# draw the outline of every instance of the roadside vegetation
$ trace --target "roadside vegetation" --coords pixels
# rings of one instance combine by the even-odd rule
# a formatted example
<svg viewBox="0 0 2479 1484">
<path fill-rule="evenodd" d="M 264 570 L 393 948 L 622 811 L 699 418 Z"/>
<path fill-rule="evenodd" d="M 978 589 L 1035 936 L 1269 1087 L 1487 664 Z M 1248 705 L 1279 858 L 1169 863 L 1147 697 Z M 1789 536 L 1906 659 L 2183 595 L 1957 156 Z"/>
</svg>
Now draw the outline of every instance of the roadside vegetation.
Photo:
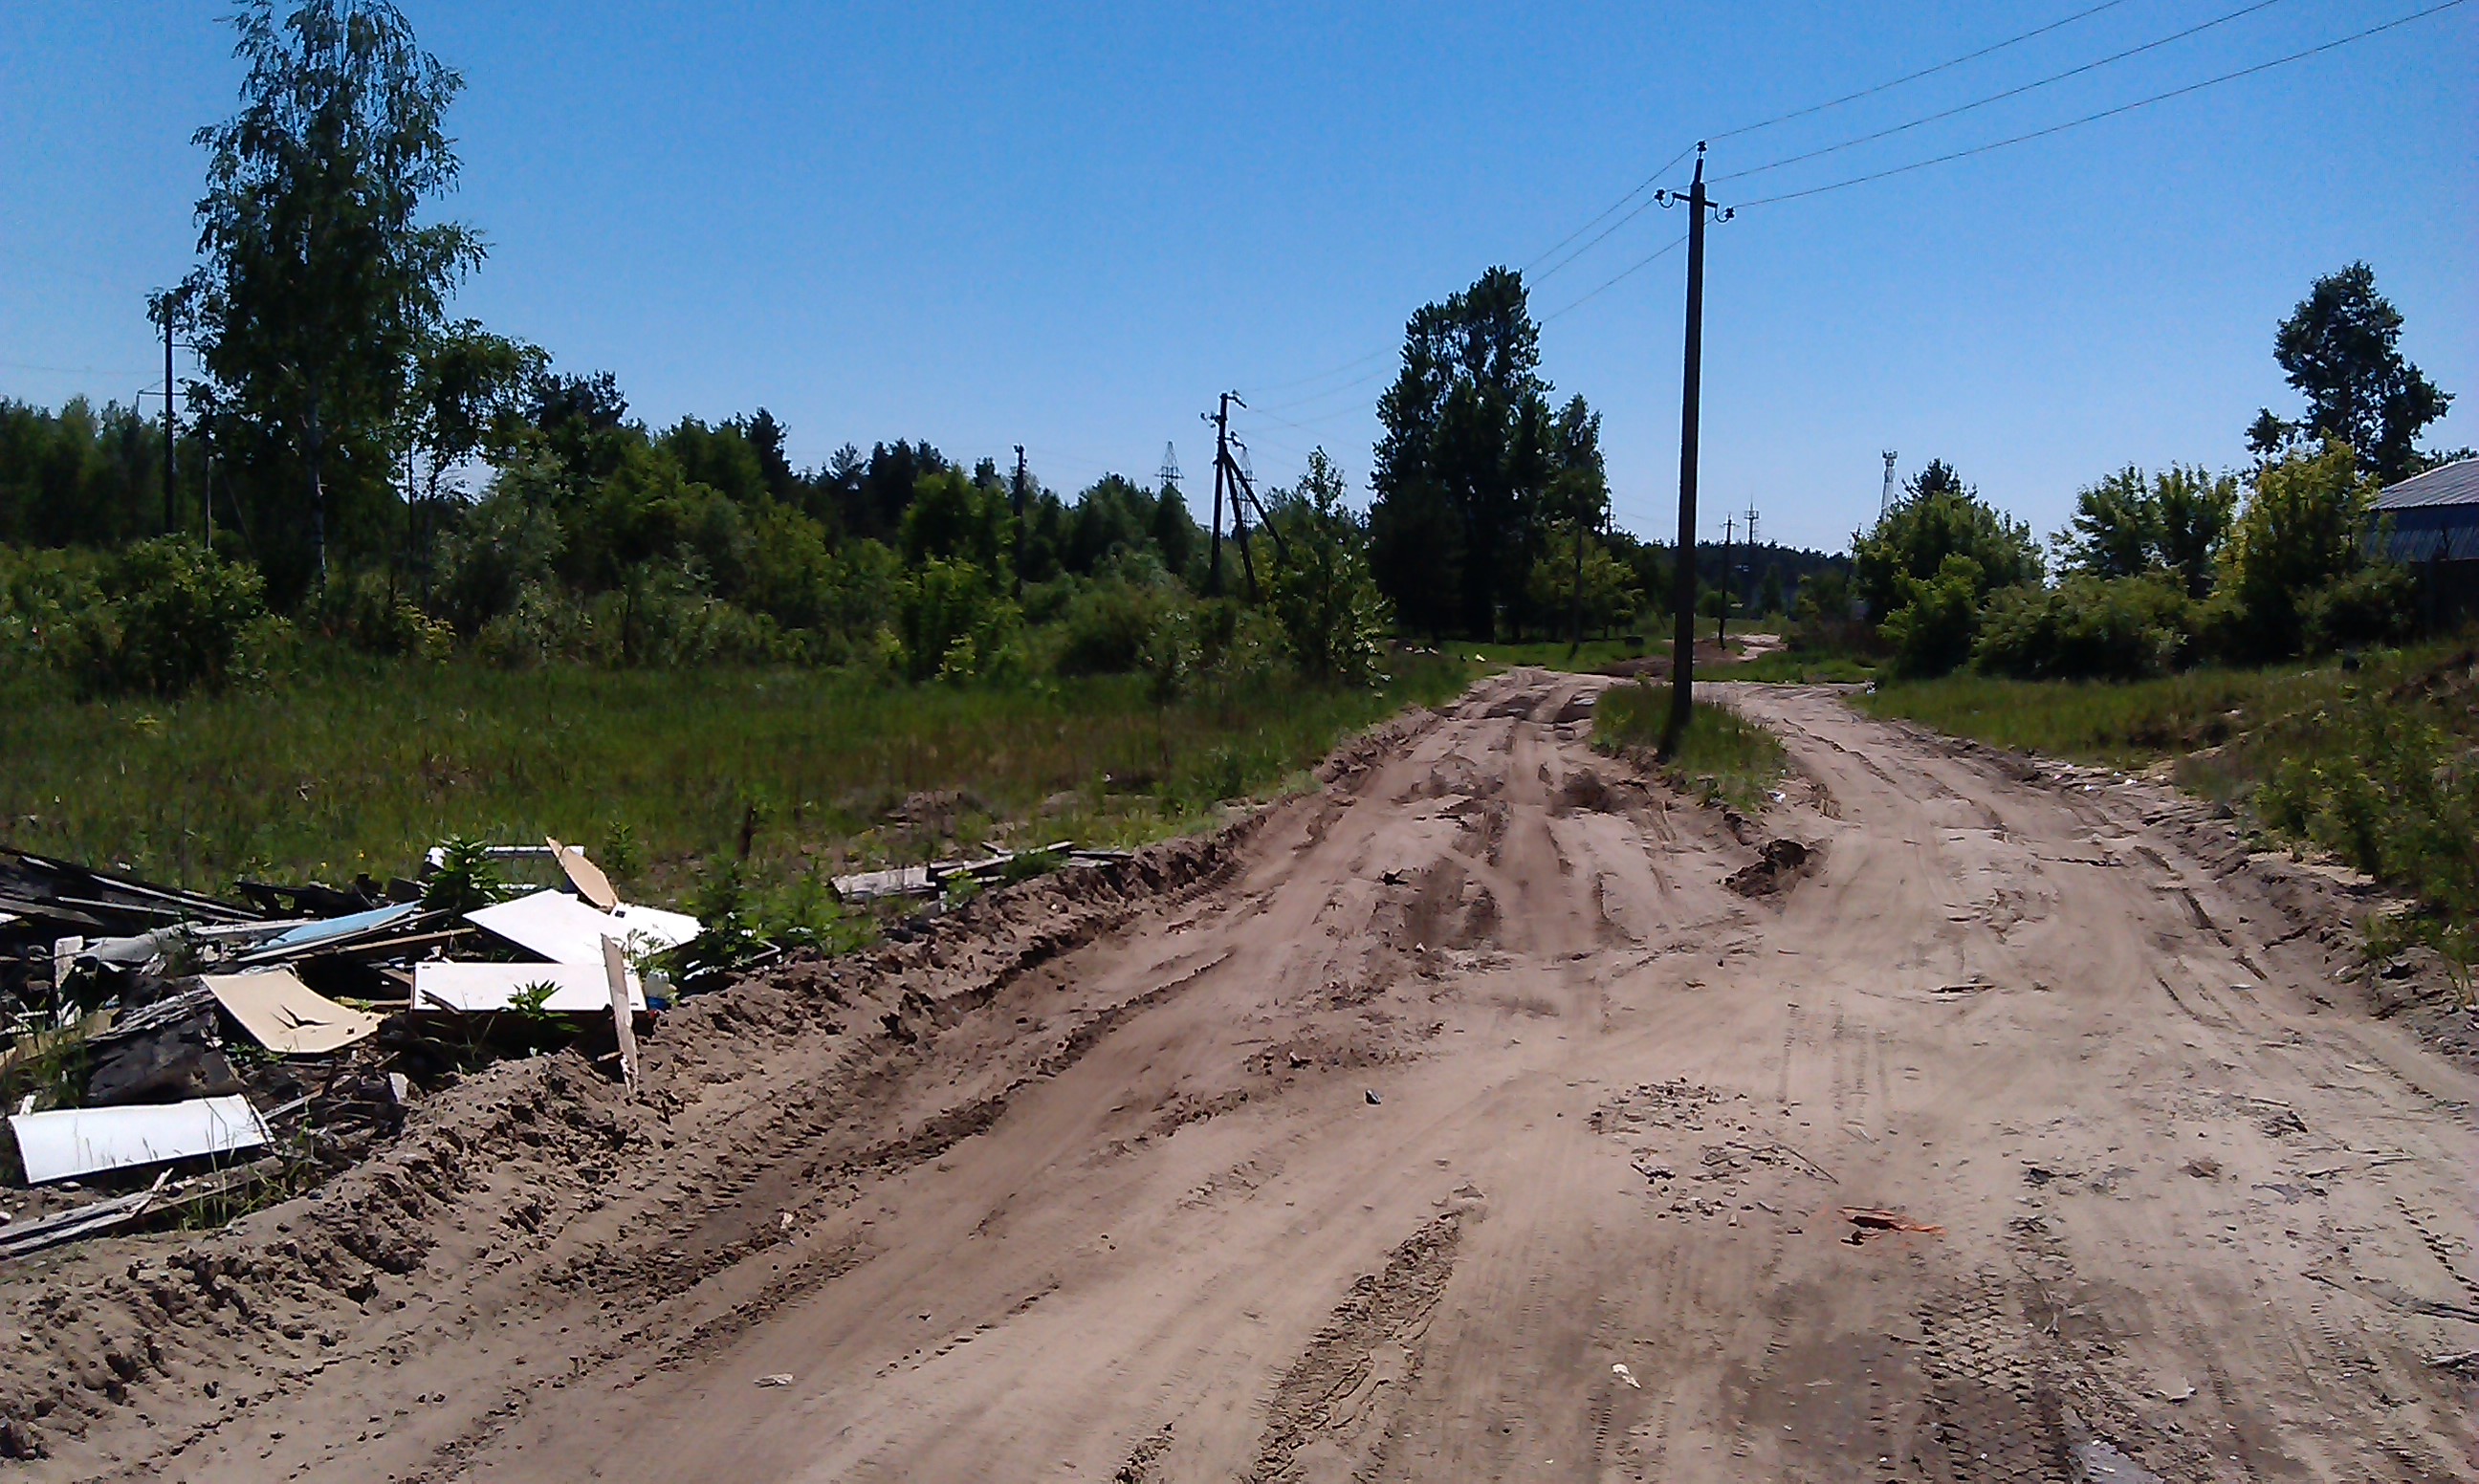
<svg viewBox="0 0 2479 1484">
<path fill-rule="evenodd" d="M 1788 758 L 1778 740 L 1763 728 L 1746 720 L 1727 707 L 1708 702 L 1698 705 L 1672 759 L 1657 766 L 1670 783 L 1708 803 L 1722 802 L 1751 812 L 1763 808 L 1788 771 Z M 1596 745 L 1603 750 L 1649 763 L 1662 739 L 1672 704 L 1673 690 L 1666 684 L 1640 680 L 1604 689 L 1595 710 Z"/>
<path fill-rule="evenodd" d="M 908 685 L 864 671 L 779 667 L 648 673 L 562 665 L 516 675 L 466 657 L 426 664 L 325 650 L 262 686 L 168 702 L 139 698 L 83 701 L 24 681 L 0 692 L 0 814 L 18 846 L 211 891 L 247 875 L 335 881 L 410 873 L 427 845 L 451 836 L 521 841 L 553 834 L 579 841 L 628 889 L 660 901 L 685 898 L 711 869 L 734 863 L 760 888 L 1003 837 L 1022 847 L 1065 837 L 1091 846 L 1129 845 L 1214 821 L 1217 803 L 1277 788 L 1347 734 L 1409 704 L 1441 701 L 1461 689 L 1471 670 L 1463 660 L 1398 655 L 1382 684 L 1308 686 L 1278 661 L 1208 678 L 1167 699 L 1143 676 L 1053 677 L 1005 684 Z"/>
</svg>

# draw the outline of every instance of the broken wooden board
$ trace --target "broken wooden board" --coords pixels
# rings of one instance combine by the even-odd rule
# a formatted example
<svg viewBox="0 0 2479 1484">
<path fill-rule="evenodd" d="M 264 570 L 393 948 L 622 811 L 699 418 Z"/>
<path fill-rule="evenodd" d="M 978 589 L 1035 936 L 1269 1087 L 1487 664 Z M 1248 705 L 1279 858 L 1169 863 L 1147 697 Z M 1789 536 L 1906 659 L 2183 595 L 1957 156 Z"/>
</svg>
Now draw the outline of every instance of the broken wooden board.
<svg viewBox="0 0 2479 1484">
<path fill-rule="evenodd" d="M 201 976 L 201 980 L 224 1011 L 259 1044 L 281 1056 L 323 1055 L 364 1039 L 377 1032 L 382 1017 L 343 1006 L 312 991 L 288 968 L 247 974 Z"/>
</svg>

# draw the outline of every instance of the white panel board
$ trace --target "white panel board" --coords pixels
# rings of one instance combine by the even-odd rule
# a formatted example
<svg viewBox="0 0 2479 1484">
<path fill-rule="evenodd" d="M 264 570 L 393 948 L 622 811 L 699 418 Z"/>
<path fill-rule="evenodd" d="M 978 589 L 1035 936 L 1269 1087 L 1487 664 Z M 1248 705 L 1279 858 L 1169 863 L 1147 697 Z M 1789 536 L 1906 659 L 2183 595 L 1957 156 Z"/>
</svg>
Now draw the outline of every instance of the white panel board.
<svg viewBox="0 0 2479 1484">
<path fill-rule="evenodd" d="M 171 1104 L 68 1110 L 14 1115 L 10 1120 L 29 1183 L 39 1184 L 100 1171 L 199 1156 L 232 1153 L 268 1144 L 270 1137 L 263 1119 L 244 1095 L 234 1095 Z"/>
<path fill-rule="evenodd" d="M 543 1007 L 546 1011 L 566 1013 L 608 1012 L 612 1004 L 611 988 L 598 950 L 598 961 L 593 964 L 424 961 L 414 964 L 414 1007 L 422 1011 L 442 1010 L 478 1013 L 509 1010 L 518 991 L 535 984 L 549 983 L 554 988 Z M 633 970 L 627 975 L 630 1009 L 645 1010 L 643 989 Z"/>
<path fill-rule="evenodd" d="M 601 967 L 602 936 L 618 936 L 628 953 L 635 954 L 671 948 L 698 936 L 703 925 L 690 915 L 625 903 L 607 914 L 564 892 L 549 889 L 469 912 L 466 919 L 497 935 L 556 963 Z"/>
</svg>

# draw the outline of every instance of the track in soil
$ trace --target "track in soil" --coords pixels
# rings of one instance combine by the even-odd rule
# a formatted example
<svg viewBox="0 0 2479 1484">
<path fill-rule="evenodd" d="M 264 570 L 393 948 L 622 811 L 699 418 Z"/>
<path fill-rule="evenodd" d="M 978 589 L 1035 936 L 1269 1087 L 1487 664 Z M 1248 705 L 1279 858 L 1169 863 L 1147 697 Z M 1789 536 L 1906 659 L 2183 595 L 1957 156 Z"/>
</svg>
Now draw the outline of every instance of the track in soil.
<svg viewBox="0 0 2479 1484">
<path fill-rule="evenodd" d="M 1862 720 L 1824 690 L 1716 688 L 1785 739 L 1803 780 L 1758 826 L 1690 806 L 1587 749 L 1589 679 L 1524 672 L 1491 682 L 1219 848 L 1191 847 L 1106 910 L 1053 888 L 988 930 L 734 992 L 666 1031 L 643 1108 L 556 1069 L 461 1093 L 499 1099 L 462 1162 L 440 1154 L 453 1116 L 407 1136 L 420 1154 L 331 1195 L 351 1220 L 297 1203 L 206 1245 L 133 1242 L 61 1265 L 52 1281 L 128 1317 L 127 1366 L 16 1433 L 27 1477 L 562 1480 L 1202 1479 L 2449 1479 L 2479 1475 L 2469 1380 L 2422 1358 L 2479 1344 L 2471 1077 L 2352 1009 L 2314 946 L 2245 873 L 2207 867 L 2146 794 L 2058 789 L 1937 739 Z M 1817 848 L 1810 868 L 1751 898 L 1725 884 L 1758 857 L 1762 832 Z M 1854 1225 L 1845 1210 L 1886 1211 L 1935 1232 Z M 6 1320 L 36 1313 L 17 1278 Z"/>
</svg>

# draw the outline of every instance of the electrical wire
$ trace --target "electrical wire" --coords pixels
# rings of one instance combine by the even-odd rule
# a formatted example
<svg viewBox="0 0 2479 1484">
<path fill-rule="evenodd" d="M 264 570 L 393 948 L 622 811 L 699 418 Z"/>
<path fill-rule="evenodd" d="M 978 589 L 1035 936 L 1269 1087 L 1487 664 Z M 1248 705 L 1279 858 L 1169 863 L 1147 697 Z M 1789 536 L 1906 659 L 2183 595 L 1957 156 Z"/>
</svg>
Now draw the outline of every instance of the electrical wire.
<svg viewBox="0 0 2479 1484">
<path fill-rule="evenodd" d="M 1625 206 L 1648 189 L 1657 184 L 1662 177 L 1693 152 L 1695 145 L 1691 143 L 1680 151 L 1610 206 L 1521 269 L 1521 273 L 1529 275 L 1540 263 L 1555 255 L 1563 248 L 1615 212 Z M 1595 243 L 1589 243 L 1559 264 L 1560 268 Z M 1605 232 L 1593 240 L 1597 243 L 1609 234 Z M 1553 272 L 1558 269 L 1554 268 L 1546 271 Z M 1629 217 L 1637 214 L 1631 211 Z M 1637 207 L 1638 213 L 1644 208 Z M 1546 271 L 1541 276 L 1548 276 Z"/>
<path fill-rule="evenodd" d="M 1822 113 L 1958 66 L 2050 33 L 2122 4 L 2126 0 L 2104 0 L 2097 4 L 2072 13 L 2057 20 L 1952 59 L 1828 101 L 1797 109 L 1763 120 L 1708 136 L 1708 141 L 1740 137 L 1794 119 Z"/>
<path fill-rule="evenodd" d="M 1541 317 L 1539 323 L 1546 324 L 1565 315 L 1675 250 L 1688 240 L 1684 233 L 1578 297 Z"/>
<path fill-rule="evenodd" d="M 1800 117 L 1812 115 L 1975 61 L 2123 4 L 2126 0 L 2103 0 L 2096 4 L 2047 24 L 1870 88 L 1706 137 L 1708 141 L 1740 137 Z M 1611 226 L 1547 269 L 1535 273 L 1536 269 L 1656 184 L 1696 148 L 1690 143 L 1610 206 L 1522 267 L 1522 273 L 1537 282 L 1555 274 L 1647 208 L 1640 204 Z"/>
<path fill-rule="evenodd" d="M 2467 0 L 2443 0 L 2438 4 L 2321 44 L 2043 128 L 1930 158 L 1815 187 L 1737 203 L 1741 210 L 1804 198 L 1910 172 L 2043 138 L 2299 62 L 2462 6 Z"/>
<path fill-rule="evenodd" d="M 1840 152 L 1959 115 L 2065 81 L 2192 37 L 2277 5 L 2285 0 L 2253 0 L 2253 3 L 2175 33 L 2067 69 L 1972 101 L 1833 143 L 1716 177 L 1714 185 L 1742 179 Z"/>
</svg>

